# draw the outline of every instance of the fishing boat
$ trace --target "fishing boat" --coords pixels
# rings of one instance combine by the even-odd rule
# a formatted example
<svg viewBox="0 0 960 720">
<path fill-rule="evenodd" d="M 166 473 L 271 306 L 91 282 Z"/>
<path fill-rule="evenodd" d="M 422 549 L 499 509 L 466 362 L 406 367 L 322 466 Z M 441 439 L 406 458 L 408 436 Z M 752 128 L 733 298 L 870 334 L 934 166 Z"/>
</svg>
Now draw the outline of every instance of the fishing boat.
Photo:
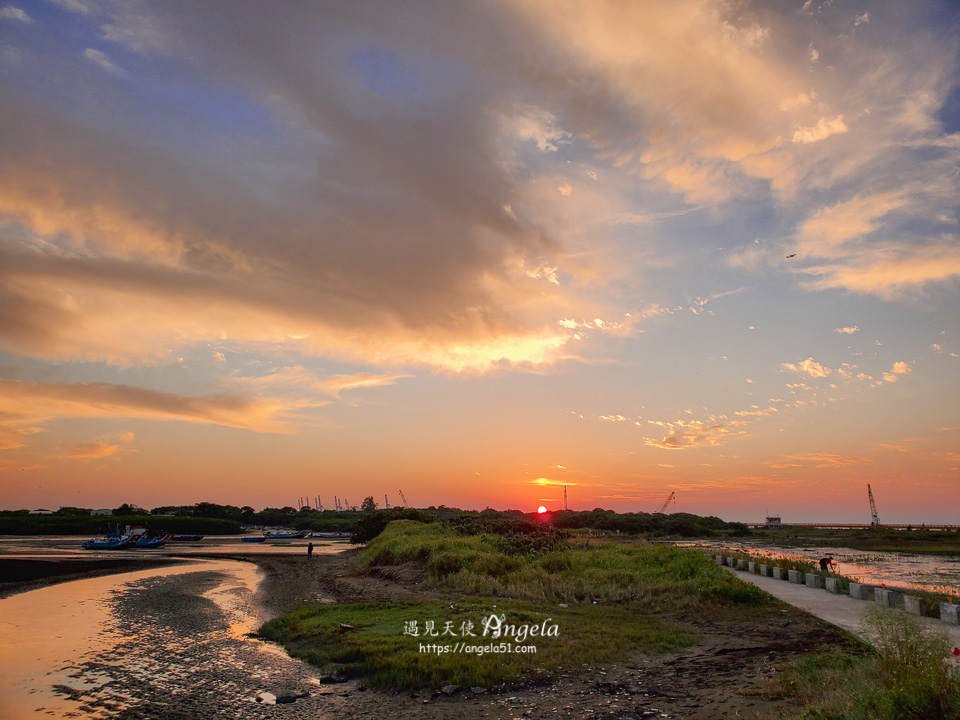
<svg viewBox="0 0 960 720">
<path fill-rule="evenodd" d="M 244 542 L 253 543 L 257 543 L 264 542 L 267 538 L 264 536 L 245 536 L 240 539 Z"/>
<path fill-rule="evenodd" d="M 104 550 L 119 549 L 127 547 L 131 544 L 132 540 L 129 536 L 123 536 L 119 537 L 102 537 L 94 538 L 82 542 L 82 548 L 89 550 Z"/>
<path fill-rule="evenodd" d="M 132 547 L 137 548 L 155 548 L 164 545 L 167 539 L 167 535 L 152 536 L 140 535 L 133 540 Z"/>
<path fill-rule="evenodd" d="M 176 542 L 194 542 L 202 540 L 206 536 L 202 535 L 175 535 L 170 538 L 171 541 Z"/>
<path fill-rule="evenodd" d="M 292 539 L 305 537 L 310 531 L 266 531 L 263 536 L 268 539 Z"/>
</svg>

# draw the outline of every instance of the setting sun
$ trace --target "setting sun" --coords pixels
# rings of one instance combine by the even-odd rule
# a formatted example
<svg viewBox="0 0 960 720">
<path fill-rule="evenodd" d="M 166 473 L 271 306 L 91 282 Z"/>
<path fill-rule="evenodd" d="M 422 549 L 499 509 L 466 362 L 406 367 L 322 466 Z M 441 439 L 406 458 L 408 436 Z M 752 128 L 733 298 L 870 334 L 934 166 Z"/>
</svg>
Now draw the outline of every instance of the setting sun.
<svg viewBox="0 0 960 720">
<path fill-rule="evenodd" d="M 544 506 L 540 506 L 538 509 L 538 513 L 541 514 L 545 513 L 547 512 L 547 508 Z"/>
</svg>

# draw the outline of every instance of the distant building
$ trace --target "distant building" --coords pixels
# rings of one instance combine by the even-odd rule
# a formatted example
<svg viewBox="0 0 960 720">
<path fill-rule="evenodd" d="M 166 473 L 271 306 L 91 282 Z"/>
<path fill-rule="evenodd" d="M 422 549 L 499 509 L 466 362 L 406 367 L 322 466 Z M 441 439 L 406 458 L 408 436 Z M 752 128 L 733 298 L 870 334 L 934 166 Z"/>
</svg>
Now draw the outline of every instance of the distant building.
<svg viewBox="0 0 960 720">
<path fill-rule="evenodd" d="M 30 515 L 52 515 L 54 511 L 49 510 L 45 509 L 38 509 L 34 510 L 30 510 L 28 513 Z"/>
<path fill-rule="evenodd" d="M 774 528 L 778 528 L 782 526 L 781 516 L 766 516 L 765 528 L 769 529 Z"/>
<path fill-rule="evenodd" d="M 112 515 L 112 509 L 94 509 L 90 511 L 91 516 L 100 515 Z"/>
</svg>

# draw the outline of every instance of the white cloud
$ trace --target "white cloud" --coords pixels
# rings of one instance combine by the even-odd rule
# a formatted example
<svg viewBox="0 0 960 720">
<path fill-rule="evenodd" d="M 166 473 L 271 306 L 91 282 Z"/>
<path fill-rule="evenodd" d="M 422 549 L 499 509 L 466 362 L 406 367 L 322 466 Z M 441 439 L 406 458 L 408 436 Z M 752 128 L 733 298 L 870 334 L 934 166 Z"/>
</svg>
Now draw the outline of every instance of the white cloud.
<svg viewBox="0 0 960 720">
<path fill-rule="evenodd" d="M 834 332 L 838 333 L 847 334 L 854 334 L 860 330 L 859 326 L 853 326 L 849 327 L 835 328 Z"/>
<path fill-rule="evenodd" d="M 102 51 L 91 48 L 86 48 L 83 53 L 83 56 L 106 71 L 118 75 L 125 75 L 125 71 L 112 62 L 112 60 Z"/>
<path fill-rule="evenodd" d="M 793 136 L 793 143 L 798 144 L 804 144 L 817 142 L 833 135 L 844 133 L 849 130 L 843 120 L 843 114 L 832 119 L 822 118 L 813 126 L 802 126 L 797 128 Z"/>
<path fill-rule="evenodd" d="M 32 18 L 23 10 L 20 8 L 12 5 L 8 5 L 0 8 L 0 19 L 5 19 L 28 24 L 33 22 Z"/>
</svg>

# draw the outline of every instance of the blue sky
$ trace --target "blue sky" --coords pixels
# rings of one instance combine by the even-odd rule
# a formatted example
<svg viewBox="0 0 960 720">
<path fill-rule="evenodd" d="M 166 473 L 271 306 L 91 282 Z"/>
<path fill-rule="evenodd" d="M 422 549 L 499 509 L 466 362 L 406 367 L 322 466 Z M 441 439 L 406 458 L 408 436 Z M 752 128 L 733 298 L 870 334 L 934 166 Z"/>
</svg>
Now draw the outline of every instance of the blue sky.
<svg viewBox="0 0 960 720">
<path fill-rule="evenodd" d="M 260 506 L 290 504 L 302 496 L 406 494 L 414 504 L 535 508 L 560 502 L 564 483 L 575 507 L 654 511 L 675 490 L 682 510 L 752 521 L 770 510 L 791 519 L 867 519 L 866 482 L 891 522 L 952 521 L 960 508 L 958 411 L 958 43 L 960 14 L 952 3 L 537 2 L 271 5 L 253 2 L 197 2 L 178 6 L 104 0 L 13 0 L 0 5 L 0 71 L 6 88 L 0 126 L 0 503 L 5 507 L 213 501 Z"/>
</svg>

